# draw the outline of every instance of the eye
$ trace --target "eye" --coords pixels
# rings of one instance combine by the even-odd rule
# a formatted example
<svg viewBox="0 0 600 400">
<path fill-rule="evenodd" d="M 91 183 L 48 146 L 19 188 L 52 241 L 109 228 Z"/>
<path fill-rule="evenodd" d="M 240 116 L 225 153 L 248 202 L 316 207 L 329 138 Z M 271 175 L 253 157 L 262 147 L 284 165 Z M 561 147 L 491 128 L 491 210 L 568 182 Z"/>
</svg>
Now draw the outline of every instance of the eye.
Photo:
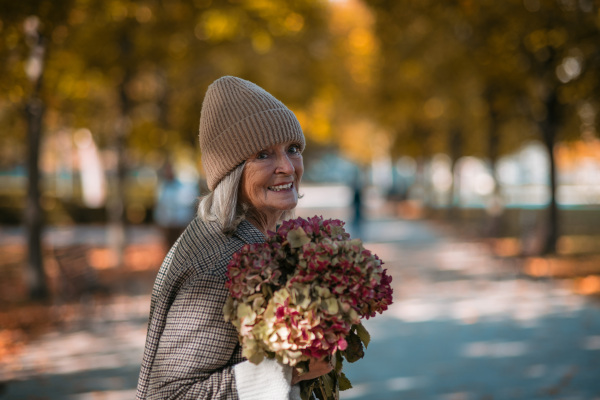
<svg viewBox="0 0 600 400">
<path fill-rule="evenodd" d="M 300 146 L 297 144 L 293 144 L 288 148 L 288 152 L 290 152 L 292 154 L 299 154 L 301 153 Z"/>
<path fill-rule="evenodd" d="M 257 159 L 264 159 L 268 158 L 268 153 L 265 151 L 261 151 L 257 153 L 256 158 Z"/>
</svg>

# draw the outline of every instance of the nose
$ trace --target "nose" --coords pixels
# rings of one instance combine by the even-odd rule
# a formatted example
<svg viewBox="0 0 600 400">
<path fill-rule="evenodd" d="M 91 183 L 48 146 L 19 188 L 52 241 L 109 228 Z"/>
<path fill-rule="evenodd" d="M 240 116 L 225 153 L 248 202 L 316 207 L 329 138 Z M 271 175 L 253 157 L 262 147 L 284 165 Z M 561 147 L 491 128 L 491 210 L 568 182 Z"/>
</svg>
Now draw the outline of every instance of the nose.
<svg viewBox="0 0 600 400">
<path fill-rule="evenodd" d="M 278 153 L 275 173 L 291 175 L 295 172 L 294 166 L 287 153 L 285 152 Z"/>
</svg>

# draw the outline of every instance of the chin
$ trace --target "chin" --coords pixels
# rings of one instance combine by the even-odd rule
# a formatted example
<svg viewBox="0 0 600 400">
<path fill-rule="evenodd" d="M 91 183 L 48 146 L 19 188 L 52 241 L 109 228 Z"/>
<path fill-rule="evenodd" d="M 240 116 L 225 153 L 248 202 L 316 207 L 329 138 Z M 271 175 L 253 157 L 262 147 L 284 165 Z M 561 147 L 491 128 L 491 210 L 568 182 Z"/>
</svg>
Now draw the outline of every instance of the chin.
<svg viewBox="0 0 600 400">
<path fill-rule="evenodd" d="M 278 210 L 283 212 L 290 211 L 294 210 L 296 208 L 297 204 L 297 201 L 296 203 L 287 205 L 281 206 L 277 208 Z"/>
</svg>

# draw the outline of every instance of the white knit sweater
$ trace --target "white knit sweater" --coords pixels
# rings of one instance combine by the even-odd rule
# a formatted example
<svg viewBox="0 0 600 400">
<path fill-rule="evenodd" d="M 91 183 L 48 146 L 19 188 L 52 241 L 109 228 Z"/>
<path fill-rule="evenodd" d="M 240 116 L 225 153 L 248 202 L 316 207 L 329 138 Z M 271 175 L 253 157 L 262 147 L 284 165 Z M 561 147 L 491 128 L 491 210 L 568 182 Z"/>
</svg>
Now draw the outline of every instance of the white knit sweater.
<svg viewBox="0 0 600 400">
<path fill-rule="evenodd" d="M 300 390 L 298 385 L 291 385 L 292 373 L 292 367 L 280 364 L 275 359 L 264 359 L 260 364 L 256 365 L 249 362 L 245 361 L 234 366 L 234 372 L 238 396 L 240 400 L 300 400 Z"/>
</svg>

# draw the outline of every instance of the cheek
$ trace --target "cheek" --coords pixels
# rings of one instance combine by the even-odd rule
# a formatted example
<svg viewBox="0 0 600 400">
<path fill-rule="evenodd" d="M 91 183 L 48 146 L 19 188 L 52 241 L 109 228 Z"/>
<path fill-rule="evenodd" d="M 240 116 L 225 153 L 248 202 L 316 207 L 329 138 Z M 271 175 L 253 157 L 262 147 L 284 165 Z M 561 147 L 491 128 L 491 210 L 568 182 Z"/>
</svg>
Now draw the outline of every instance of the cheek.
<svg viewBox="0 0 600 400">
<path fill-rule="evenodd" d="M 248 189 L 247 191 L 248 185 L 244 175 L 242 178 L 238 192 L 239 199 L 243 201 L 248 201 Z"/>
<path fill-rule="evenodd" d="M 258 195 L 265 187 L 268 183 L 268 178 L 262 169 L 253 166 L 244 170 L 241 183 L 242 193 L 246 200 L 250 200 Z"/>
<path fill-rule="evenodd" d="M 241 184 L 241 191 L 240 189 L 241 195 L 243 200 L 248 201 L 252 198 L 251 197 L 253 189 L 253 182 L 252 175 L 251 171 L 247 171 L 245 170 L 242 177 Z"/>
<path fill-rule="evenodd" d="M 296 174 L 298 181 L 300 181 L 302 177 L 303 173 L 303 161 L 304 160 L 300 159 L 296 161 L 295 161 L 293 165 L 294 165 L 295 174 Z"/>
</svg>

